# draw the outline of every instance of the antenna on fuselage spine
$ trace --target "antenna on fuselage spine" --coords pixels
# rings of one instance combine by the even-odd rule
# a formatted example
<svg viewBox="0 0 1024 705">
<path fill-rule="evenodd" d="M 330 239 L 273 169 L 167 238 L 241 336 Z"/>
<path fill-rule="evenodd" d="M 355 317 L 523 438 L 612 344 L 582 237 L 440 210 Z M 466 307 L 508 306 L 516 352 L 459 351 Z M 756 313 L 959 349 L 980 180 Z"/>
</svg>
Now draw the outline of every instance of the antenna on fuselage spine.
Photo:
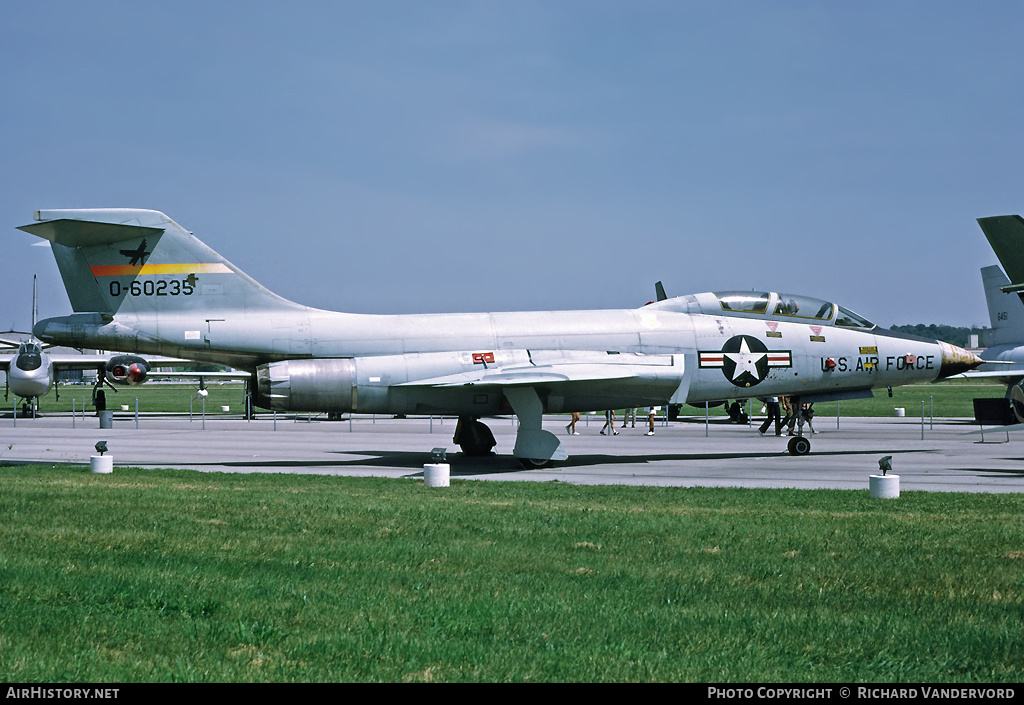
<svg viewBox="0 0 1024 705">
<path fill-rule="evenodd" d="M 658 281 L 655 285 L 657 301 L 662 301 L 668 299 L 662 282 Z"/>
</svg>

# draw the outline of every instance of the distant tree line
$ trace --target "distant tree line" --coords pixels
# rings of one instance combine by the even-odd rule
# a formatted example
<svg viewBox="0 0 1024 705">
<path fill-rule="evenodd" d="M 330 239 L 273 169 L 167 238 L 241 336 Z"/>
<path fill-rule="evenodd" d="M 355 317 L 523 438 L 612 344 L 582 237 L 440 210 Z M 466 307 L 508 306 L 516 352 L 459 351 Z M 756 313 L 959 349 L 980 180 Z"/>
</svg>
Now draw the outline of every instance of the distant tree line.
<svg viewBox="0 0 1024 705">
<path fill-rule="evenodd" d="M 891 326 L 891 330 L 913 334 L 950 343 L 962 347 L 968 347 L 971 333 L 980 333 L 980 331 L 974 328 L 932 324 L 928 325 L 922 324 L 914 325 L 897 325 Z"/>
</svg>

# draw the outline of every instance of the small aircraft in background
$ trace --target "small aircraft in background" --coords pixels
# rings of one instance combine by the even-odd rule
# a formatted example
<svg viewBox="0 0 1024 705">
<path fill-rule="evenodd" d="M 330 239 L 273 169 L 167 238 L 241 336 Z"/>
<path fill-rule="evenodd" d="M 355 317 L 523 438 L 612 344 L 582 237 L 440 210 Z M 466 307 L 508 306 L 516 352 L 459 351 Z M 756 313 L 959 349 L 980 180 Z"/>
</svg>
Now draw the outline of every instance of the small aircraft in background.
<svg viewBox="0 0 1024 705">
<path fill-rule="evenodd" d="M 39 397 L 45 396 L 54 385 L 57 374 L 64 370 L 96 370 L 102 380 L 111 385 L 129 385 L 142 383 L 146 378 L 150 363 L 143 357 L 136 355 L 99 355 L 73 354 L 59 355 L 48 352 L 46 345 L 32 337 L 16 342 L 4 338 L 0 343 L 10 347 L 18 347 L 15 353 L 0 357 L 0 369 L 8 374 L 4 400 L 11 394 L 25 400 L 26 404 L 33 408 L 37 406 Z"/>
<path fill-rule="evenodd" d="M 0 354 L 0 371 L 6 372 L 5 401 L 12 395 L 24 400 L 23 413 L 27 415 L 36 411 L 39 398 L 44 396 L 53 388 L 59 400 L 59 391 L 55 381 L 60 372 L 68 370 L 96 371 L 97 377 L 94 393 L 104 384 L 113 388 L 138 385 L 146 382 L 154 366 L 178 366 L 196 364 L 192 360 L 159 356 L 146 358 L 139 355 L 126 353 L 102 354 L 53 353 L 48 350 L 52 347 L 29 334 L 21 334 L 16 337 L 0 337 L 0 348 L 17 350 L 11 354 Z M 243 372 L 163 372 L 160 376 L 185 376 L 202 380 L 207 377 L 228 376 L 234 378 L 248 377 Z M 36 323 L 36 281 L 34 276 L 32 323 Z"/>
<path fill-rule="evenodd" d="M 135 386 L 146 382 L 153 367 L 194 365 L 196 361 L 158 356 L 143 357 L 139 355 L 123 353 L 113 354 L 56 354 L 46 350 L 49 346 L 32 337 L 16 343 L 17 351 L 11 355 L 0 355 L 0 371 L 6 372 L 5 401 L 12 395 L 23 400 L 23 415 L 35 415 L 40 399 L 52 389 L 59 400 L 59 385 L 55 384 L 59 372 L 67 370 L 95 371 L 97 375 L 93 395 L 105 384 L 116 391 L 118 387 Z M 176 377 L 199 380 L 201 390 L 206 380 L 212 378 L 247 379 L 248 373 L 236 371 L 160 371 L 159 377 Z M 0 345 L 13 347 L 13 340 L 0 338 Z"/>
<path fill-rule="evenodd" d="M 791 395 L 807 402 L 869 397 L 872 389 L 942 379 L 975 367 L 983 361 L 974 354 L 947 343 L 882 329 L 841 305 L 812 297 L 764 291 L 721 291 L 668 298 L 659 290 L 657 301 L 636 309 L 494 313 L 367 315 L 320 310 L 296 304 L 270 292 L 164 214 L 140 209 L 37 210 L 34 223 L 19 228 L 49 241 L 75 314 L 39 321 L 32 332 L 45 343 L 163 355 L 219 363 L 250 372 L 250 389 L 257 406 L 289 411 L 458 415 L 455 441 L 467 455 L 491 454 L 496 442 L 481 418 L 512 412 L 519 422 L 513 454 L 527 468 L 569 457 L 558 436 L 542 428 L 543 414 Z M 799 436 L 790 441 L 789 451 L 797 456 L 810 451 L 810 440 Z"/>
</svg>

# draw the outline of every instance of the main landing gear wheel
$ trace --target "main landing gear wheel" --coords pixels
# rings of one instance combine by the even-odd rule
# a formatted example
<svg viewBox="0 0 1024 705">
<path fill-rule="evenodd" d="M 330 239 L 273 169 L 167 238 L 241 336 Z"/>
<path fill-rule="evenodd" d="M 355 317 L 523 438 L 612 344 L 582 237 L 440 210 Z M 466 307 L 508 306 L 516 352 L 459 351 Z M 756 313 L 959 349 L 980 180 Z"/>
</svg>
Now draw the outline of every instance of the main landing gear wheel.
<svg viewBox="0 0 1024 705">
<path fill-rule="evenodd" d="M 551 464 L 551 459 L 527 458 L 516 458 L 522 468 L 527 470 L 540 469 L 547 467 Z"/>
<path fill-rule="evenodd" d="M 799 456 L 809 454 L 811 445 L 809 439 L 801 436 L 796 436 L 791 438 L 788 444 L 788 450 L 791 455 Z"/>
<path fill-rule="evenodd" d="M 1010 388 L 1010 403 L 1015 416 L 1018 422 L 1024 422 L 1024 390 L 1022 390 L 1020 382 Z"/>
<path fill-rule="evenodd" d="M 492 433 L 486 425 L 479 421 L 470 417 L 460 417 L 453 439 L 460 447 L 466 456 L 476 457 L 493 455 L 492 449 L 495 447 L 496 443 Z"/>
</svg>

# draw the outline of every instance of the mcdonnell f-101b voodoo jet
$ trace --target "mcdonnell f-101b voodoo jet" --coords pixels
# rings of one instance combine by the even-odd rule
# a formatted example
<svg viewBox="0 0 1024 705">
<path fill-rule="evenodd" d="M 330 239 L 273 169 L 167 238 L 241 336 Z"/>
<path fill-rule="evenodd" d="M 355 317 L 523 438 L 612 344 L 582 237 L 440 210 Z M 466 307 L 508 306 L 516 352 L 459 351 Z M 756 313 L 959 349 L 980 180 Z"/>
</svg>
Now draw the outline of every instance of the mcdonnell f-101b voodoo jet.
<svg viewBox="0 0 1024 705">
<path fill-rule="evenodd" d="M 731 291 L 666 298 L 637 309 L 490 313 L 375 315 L 334 312 L 299 305 L 270 292 L 161 212 L 135 209 L 40 210 L 23 230 L 49 240 L 75 314 L 39 321 L 33 332 L 45 342 L 166 355 L 218 363 L 252 372 L 251 392 L 258 407 L 296 411 L 459 415 L 455 441 L 466 454 L 488 454 L 496 443 L 481 418 L 511 412 L 520 420 L 513 455 L 528 467 L 568 458 L 558 436 L 542 428 L 542 414 L 786 395 L 810 402 L 871 396 L 870 389 L 941 379 L 980 365 L 980 357 L 947 343 L 891 332 L 834 303 L 803 296 L 765 292 Z M 799 437 L 789 450 L 798 455 L 810 451 L 807 439 Z"/>
</svg>

